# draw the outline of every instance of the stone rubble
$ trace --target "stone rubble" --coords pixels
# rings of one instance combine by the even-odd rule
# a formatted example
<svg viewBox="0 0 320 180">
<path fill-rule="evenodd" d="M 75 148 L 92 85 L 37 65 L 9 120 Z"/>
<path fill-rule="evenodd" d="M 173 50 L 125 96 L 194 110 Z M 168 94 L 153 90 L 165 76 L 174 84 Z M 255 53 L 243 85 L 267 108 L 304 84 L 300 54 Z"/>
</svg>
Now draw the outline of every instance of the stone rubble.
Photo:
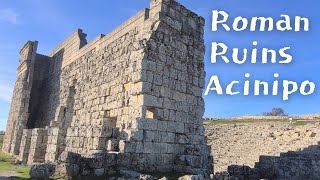
<svg viewBox="0 0 320 180">
<path fill-rule="evenodd" d="M 247 166 L 232 165 L 228 167 L 228 175 L 240 179 L 256 180 L 263 179 L 289 179 L 293 180 L 308 179 L 320 179 L 320 174 L 319 170 L 320 166 L 320 150 L 319 146 L 311 146 L 301 151 L 295 152 L 280 153 L 280 156 L 260 156 L 259 162 L 256 162 L 255 167 L 251 168 Z"/>
</svg>

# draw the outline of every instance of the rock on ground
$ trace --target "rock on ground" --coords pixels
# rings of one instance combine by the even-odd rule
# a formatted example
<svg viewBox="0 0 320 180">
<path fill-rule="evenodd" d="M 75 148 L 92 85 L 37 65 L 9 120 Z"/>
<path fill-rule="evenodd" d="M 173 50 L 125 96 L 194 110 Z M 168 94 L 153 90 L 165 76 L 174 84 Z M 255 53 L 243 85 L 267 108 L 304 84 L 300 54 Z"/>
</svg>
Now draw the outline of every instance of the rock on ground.
<svg viewBox="0 0 320 180">
<path fill-rule="evenodd" d="M 204 177 L 201 175 L 186 175 L 181 177 L 177 180 L 204 180 Z"/>
<path fill-rule="evenodd" d="M 55 165 L 51 164 L 48 164 L 45 163 L 41 164 L 36 164 L 32 165 L 32 166 L 29 173 L 32 178 L 38 178 L 43 179 L 48 178 L 54 174 L 55 172 Z"/>
</svg>

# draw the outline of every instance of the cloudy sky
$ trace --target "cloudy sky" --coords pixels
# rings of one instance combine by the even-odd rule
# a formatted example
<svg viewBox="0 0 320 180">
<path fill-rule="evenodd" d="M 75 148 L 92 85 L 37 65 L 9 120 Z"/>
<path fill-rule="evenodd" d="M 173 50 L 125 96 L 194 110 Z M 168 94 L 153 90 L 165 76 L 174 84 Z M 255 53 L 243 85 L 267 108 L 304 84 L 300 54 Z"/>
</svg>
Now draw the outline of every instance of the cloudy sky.
<svg viewBox="0 0 320 180">
<path fill-rule="evenodd" d="M 320 85 L 319 70 L 319 54 L 320 29 L 318 8 L 320 4 L 317 0 L 311 0 L 302 2 L 298 0 L 267 0 L 263 1 L 251 0 L 201 0 L 177 0 L 206 19 L 205 39 L 207 50 L 205 61 L 207 74 L 207 79 L 213 75 L 218 75 L 224 87 L 233 80 L 244 81 L 244 73 L 251 73 L 253 78 L 273 82 L 273 73 L 278 72 L 281 79 L 293 80 L 300 83 L 305 80 L 311 80 Z M 0 131 L 5 128 L 19 59 L 19 50 L 27 40 L 35 40 L 39 41 L 38 53 L 46 54 L 61 42 L 78 27 L 88 34 L 89 41 L 100 33 L 106 34 L 143 8 L 149 6 L 149 0 L 142 0 L 138 1 L 126 0 L 112 1 L 98 0 L 87 2 L 81 2 L 74 0 L 65 1 L 61 0 L 30 0 L 26 1 L 10 0 L 2 0 L 0 7 L 0 122 Z M 256 115 L 269 110 L 273 107 L 283 107 L 288 114 L 304 114 L 319 113 L 319 104 L 320 100 L 319 93 L 306 97 L 297 94 L 292 96 L 289 101 L 283 102 L 281 96 L 261 96 L 257 97 L 251 96 L 247 97 L 241 96 L 218 96 L 213 93 L 205 97 L 206 105 L 206 117 L 226 117 L 242 115 Z M 264 16 L 279 19 L 281 14 L 287 14 L 293 17 L 297 15 L 308 17 L 311 21 L 311 32 L 263 32 L 228 32 L 224 31 L 212 32 L 210 28 L 212 19 L 211 14 L 212 10 L 223 10 L 229 13 L 231 18 L 241 16 L 249 18 L 253 16 Z M 258 41 L 260 49 L 264 48 L 279 49 L 286 46 L 292 47 L 290 52 L 294 57 L 293 63 L 286 65 L 273 64 L 263 65 L 259 64 L 253 65 L 249 63 L 242 65 L 225 64 L 221 62 L 216 64 L 210 64 L 210 50 L 212 42 L 224 42 L 231 48 L 251 48 L 252 41 Z"/>
</svg>

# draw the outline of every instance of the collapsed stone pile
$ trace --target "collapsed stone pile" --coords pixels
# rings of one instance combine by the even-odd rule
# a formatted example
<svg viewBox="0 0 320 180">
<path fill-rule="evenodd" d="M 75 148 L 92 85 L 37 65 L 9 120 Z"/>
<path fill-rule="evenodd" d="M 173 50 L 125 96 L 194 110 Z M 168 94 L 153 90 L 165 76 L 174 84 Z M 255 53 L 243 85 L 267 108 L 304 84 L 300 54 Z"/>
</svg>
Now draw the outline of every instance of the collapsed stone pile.
<svg viewBox="0 0 320 180">
<path fill-rule="evenodd" d="M 59 174 L 73 177 L 81 175 L 86 176 L 102 176 L 107 174 L 111 174 L 115 173 L 117 161 L 116 160 L 116 154 L 106 153 L 97 153 L 86 157 L 79 154 L 74 153 L 70 152 L 63 152 L 59 158 L 57 163 L 56 172 Z"/>
<path fill-rule="evenodd" d="M 240 179 L 256 180 L 261 179 L 290 179 L 294 180 L 307 179 L 320 179 L 320 145 L 318 146 L 312 146 L 303 151 L 282 153 L 280 156 L 260 156 L 259 160 L 260 161 L 256 163 L 254 168 L 250 168 L 249 166 L 244 166 L 232 165 L 228 167 L 228 172 L 230 176 Z"/>
<path fill-rule="evenodd" d="M 147 174 L 143 174 L 135 171 L 129 170 L 127 166 L 122 166 L 121 163 L 122 159 L 126 157 L 119 153 L 113 153 L 101 152 L 86 156 L 71 152 L 63 152 L 58 159 L 58 161 L 54 164 L 49 163 L 35 164 L 31 167 L 30 173 L 30 177 L 43 179 L 48 178 L 53 175 L 60 177 L 66 178 L 97 177 L 122 177 L 126 179 L 154 180 L 159 179 Z M 186 175 L 179 178 L 179 180 L 205 180 L 204 176 L 200 174 L 201 175 Z M 164 176 L 163 180 L 166 179 Z"/>
</svg>

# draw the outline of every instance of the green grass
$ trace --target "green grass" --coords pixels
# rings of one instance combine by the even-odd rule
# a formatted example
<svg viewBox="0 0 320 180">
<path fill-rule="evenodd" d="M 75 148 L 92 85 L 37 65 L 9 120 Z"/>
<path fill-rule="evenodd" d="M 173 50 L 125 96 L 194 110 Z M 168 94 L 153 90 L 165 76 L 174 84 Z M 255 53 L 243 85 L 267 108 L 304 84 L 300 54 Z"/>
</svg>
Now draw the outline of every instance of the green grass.
<svg viewBox="0 0 320 180">
<path fill-rule="evenodd" d="M 0 174 L 3 173 L 5 173 L 15 171 L 17 174 L 16 178 L 30 178 L 29 173 L 30 167 L 26 166 L 22 166 L 14 165 L 15 158 L 12 157 L 2 152 L 0 152 Z"/>
<path fill-rule="evenodd" d="M 320 122 L 320 121 L 297 121 L 295 122 L 291 125 L 296 126 L 304 126 L 308 124 L 314 124 L 318 122 Z"/>
<path fill-rule="evenodd" d="M 253 123 L 270 122 L 284 122 L 287 120 L 281 119 L 260 119 L 262 120 L 256 119 L 222 119 L 218 120 L 205 120 L 204 123 L 210 125 L 228 124 L 242 124 Z"/>
<path fill-rule="evenodd" d="M 0 135 L 0 152 L 2 148 L 4 135 Z"/>
</svg>

